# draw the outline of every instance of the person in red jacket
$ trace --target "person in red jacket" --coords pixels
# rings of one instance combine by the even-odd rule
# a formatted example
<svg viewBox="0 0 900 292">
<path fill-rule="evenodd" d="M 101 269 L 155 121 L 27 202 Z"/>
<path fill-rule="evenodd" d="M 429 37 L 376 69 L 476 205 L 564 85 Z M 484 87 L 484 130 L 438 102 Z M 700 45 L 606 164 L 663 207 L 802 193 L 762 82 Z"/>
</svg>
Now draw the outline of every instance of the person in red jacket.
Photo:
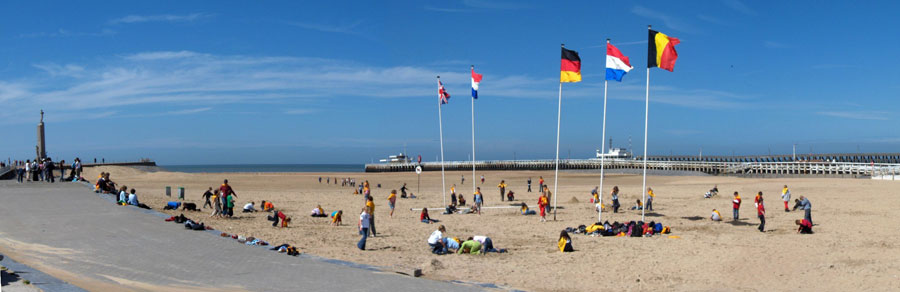
<svg viewBox="0 0 900 292">
<path fill-rule="evenodd" d="M 757 195 L 758 203 L 757 201 L 757 206 L 758 216 L 760 220 L 759 230 L 760 232 L 764 232 L 765 231 L 764 226 L 765 228 L 765 209 L 762 195 L 762 191 Z"/>
<path fill-rule="evenodd" d="M 795 224 L 799 226 L 797 232 L 803 234 L 812 234 L 812 226 L 811 222 L 805 219 L 801 219 L 803 220 L 797 220 L 796 219 Z"/>
<path fill-rule="evenodd" d="M 739 209 L 742 201 L 740 196 L 738 192 L 736 191 L 734 192 L 733 205 L 733 220 L 736 221 L 739 219 Z"/>
</svg>

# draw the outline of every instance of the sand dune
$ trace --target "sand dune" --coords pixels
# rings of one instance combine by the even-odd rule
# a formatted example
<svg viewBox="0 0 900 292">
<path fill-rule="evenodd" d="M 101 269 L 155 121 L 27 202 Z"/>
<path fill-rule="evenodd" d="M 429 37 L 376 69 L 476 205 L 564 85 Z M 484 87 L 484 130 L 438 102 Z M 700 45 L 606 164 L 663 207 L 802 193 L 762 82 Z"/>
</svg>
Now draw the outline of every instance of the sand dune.
<svg viewBox="0 0 900 292">
<path fill-rule="evenodd" d="M 490 283 L 531 291 L 595 291 L 599 289 L 734 290 L 900 290 L 900 245 L 897 182 L 848 179 L 791 178 L 785 179 L 755 179 L 687 176 L 649 177 L 648 183 L 658 195 L 649 218 L 670 226 L 677 237 L 625 238 L 572 235 L 576 252 L 561 254 L 556 247 L 557 236 L 562 228 L 595 222 L 598 217 L 589 201 L 591 189 L 600 182 L 597 173 L 563 173 L 560 179 L 558 220 L 540 224 L 538 216 L 520 216 L 517 209 L 490 209 L 482 215 L 431 215 L 447 227 L 447 235 L 461 237 L 484 235 L 492 237 L 496 247 L 510 249 L 509 253 L 483 256 L 431 255 L 425 240 L 437 226 L 420 223 L 411 208 L 442 207 L 440 173 L 423 173 L 421 191 L 417 193 L 415 173 L 370 174 L 366 173 L 253 173 L 197 174 L 165 172 L 150 173 L 123 167 L 86 168 L 86 177 L 93 179 L 99 171 L 110 171 L 114 181 L 137 189 L 141 200 L 159 210 L 165 202 L 164 186 L 187 187 L 187 200 L 202 205 L 201 195 L 208 186 L 216 187 L 227 178 L 238 194 L 236 210 L 248 201 L 269 200 L 294 218 L 292 227 L 285 229 L 272 228 L 264 213 L 240 214 L 231 220 L 206 218 L 211 210 L 184 215 L 197 218 L 222 231 L 266 239 L 272 244 L 292 243 L 306 253 L 407 271 L 422 267 L 426 277 Z M 356 249 L 356 221 L 364 201 L 352 188 L 316 182 L 319 176 L 354 177 L 360 182 L 367 179 L 372 183 L 376 207 L 376 226 L 379 236 L 369 240 L 367 252 Z M 488 181 L 482 186 L 487 206 L 503 206 L 496 185 L 504 178 L 519 199 L 536 208 L 538 192 L 526 193 L 525 180 L 532 176 L 535 191 L 539 174 L 552 184 L 552 172 L 483 172 Z M 798 235 L 792 220 L 802 218 L 802 212 L 784 213 L 779 191 L 784 183 L 790 186 L 795 198 L 804 194 L 812 201 L 816 235 Z M 640 197 L 641 177 L 637 175 L 610 175 L 605 182 L 604 199 L 608 204 L 610 187 L 619 185 L 624 210 Z M 740 222 L 710 222 L 707 218 L 714 207 L 726 218 L 731 218 L 730 194 L 738 190 L 744 199 Z M 759 233 L 752 199 L 756 191 L 764 191 L 768 213 L 766 233 Z M 395 215 L 390 219 L 386 198 L 391 189 L 399 189 L 404 181 L 419 199 L 399 199 Z M 312 218 L 307 215 L 319 203 L 328 211 L 343 209 L 345 226 L 331 227 L 327 218 Z M 460 186 L 459 176 L 472 173 L 448 172 L 448 188 L 452 183 L 471 200 L 471 176 Z M 604 221 L 640 220 L 640 213 L 627 210 L 618 214 L 604 213 Z M 702 199 L 702 194 L 717 183 L 722 195 L 712 199 Z"/>
</svg>

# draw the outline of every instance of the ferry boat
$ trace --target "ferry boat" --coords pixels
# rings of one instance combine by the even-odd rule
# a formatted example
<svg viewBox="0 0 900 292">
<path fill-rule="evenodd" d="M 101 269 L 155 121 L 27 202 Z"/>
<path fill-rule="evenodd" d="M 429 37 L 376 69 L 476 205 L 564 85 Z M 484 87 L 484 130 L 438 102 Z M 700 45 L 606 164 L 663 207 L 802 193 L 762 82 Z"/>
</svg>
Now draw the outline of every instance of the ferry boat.
<svg viewBox="0 0 900 292">
<path fill-rule="evenodd" d="M 604 153 L 599 149 L 596 150 L 596 159 L 600 159 L 601 157 L 605 159 L 629 159 L 633 158 L 632 154 L 628 150 L 624 148 L 610 148 L 608 152 Z"/>
<path fill-rule="evenodd" d="M 380 159 L 379 162 L 386 163 L 411 163 L 412 161 L 413 160 L 403 153 L 401 153 L 397 155 L 392 155 L 390 156 L 386 159 Z"/>
</svg>

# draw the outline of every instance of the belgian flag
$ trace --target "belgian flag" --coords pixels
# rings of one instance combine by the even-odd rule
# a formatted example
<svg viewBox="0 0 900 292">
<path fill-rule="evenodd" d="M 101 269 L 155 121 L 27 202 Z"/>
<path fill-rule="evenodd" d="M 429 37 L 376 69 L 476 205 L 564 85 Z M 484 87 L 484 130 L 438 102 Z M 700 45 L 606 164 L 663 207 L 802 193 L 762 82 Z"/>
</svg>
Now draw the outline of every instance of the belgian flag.
<svg viewBox="0 0 900 292">
<path fill-rule="evenodd" d="M 648 47 L 648 68 L 658 67 L 665 70 L 672 72 L 677 58 L 677 53 L 674 46 L 680 43 L 679 39 L 672 37 L 651 29 L 649 30 Z"/>
<path fill-rule="evenodd" d="M 562 47 L 561 60 L 561 65 L 560 82 L 579 82 L 582 80 L 580 72 L 581 62 L 580 58 L 577 52 L 572 50 L 568 50 Z"/>
</svg>

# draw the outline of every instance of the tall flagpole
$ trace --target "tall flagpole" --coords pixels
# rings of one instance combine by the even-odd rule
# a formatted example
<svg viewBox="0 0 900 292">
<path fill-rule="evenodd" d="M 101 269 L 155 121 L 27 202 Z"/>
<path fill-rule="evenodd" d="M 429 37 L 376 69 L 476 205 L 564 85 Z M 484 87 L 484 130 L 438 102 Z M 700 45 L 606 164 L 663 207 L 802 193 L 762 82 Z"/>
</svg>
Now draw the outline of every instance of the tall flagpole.
<svg viewBox="0 0 900 292">
<path fill-rule="evenodd" d="M 554 189 L 554 193 L 553 197 L 554 201 L 553 204 L 554 214 L 554 222 L 556 219 L 557 202 L 559 197 L 558 188 L 558 183 L 559 161 L 559 150 L 560 132 L 561 110 L 561 101 L 562 83 L 560 80 L 559 86 L 558 109 L 558 115 L 556 147 L 556 155 Z M 564 47 L 564 44 L 560 46 Z"/>
<path fill-rule="evenodd" d="M 471 104 L 472 126 L 472 185 L 473 189 L 472 193 L 474 194 L 476 190 L 476 186 L 475 181 L 476 181 L 475 150 L 475 125 L 474 116 L 475 118 L 474 111 L 474 95 L 471 100 Z M 474 73 L 474 65 L 472 65 L 471 68 Z"/>
<path fill-rule="evenodd" d="M 606 119 L 607 111 L 607 94 L 608 80 L 604 80 L 604 100 L 603 111 L 601 152 L 601 172 L 599 197 L 600 201 L 596 203 L 601 205 L 598 209 L 598 222 L 602 222 L 602 201 L 603 194 L 604 190 L 603 186 L 604 178 L 604 166 L 606 153 L 605 142 Z M 609 38 L 607 40 L 607 46 L 610 42 Z"/>
<path fill-rule="evenodd" d="M 644 150 L 643 153 L 643 180 L 641 192 L 642 192 L 642 200 L 643 204 L 641 221 L 644 221 L 645 217 L 646 203 L 647 188 L 646 184 L 647 170 L 647 148 L 648 143 L 647 139 L 648 135 L 649 99 L 649 82 L 650 68 L 648 64 L 647 71 L 646 86 L 645 109 Z M 648 25 L 648 30 L 650 30 L 652 26 Z"/>
<path fill-rule="evenodd" d="M 440 90 L 439 93 L 438 105 L 439 111 L 439 124 L 440 140 L 441 162 L 442 185 L 443 203 L 446 207 L 446 194 L 445 181 L 444 172 L 445 174 L 444 165 L 444 153 L 443 148 L 442 119 L 442 115 L 441 111 L 442 105 L 442 100 L 440 96 Z M 437 76 L 438 85 L 441 86 L 440 82 L 440 78 L 441 77 Z"/>
</svg>

